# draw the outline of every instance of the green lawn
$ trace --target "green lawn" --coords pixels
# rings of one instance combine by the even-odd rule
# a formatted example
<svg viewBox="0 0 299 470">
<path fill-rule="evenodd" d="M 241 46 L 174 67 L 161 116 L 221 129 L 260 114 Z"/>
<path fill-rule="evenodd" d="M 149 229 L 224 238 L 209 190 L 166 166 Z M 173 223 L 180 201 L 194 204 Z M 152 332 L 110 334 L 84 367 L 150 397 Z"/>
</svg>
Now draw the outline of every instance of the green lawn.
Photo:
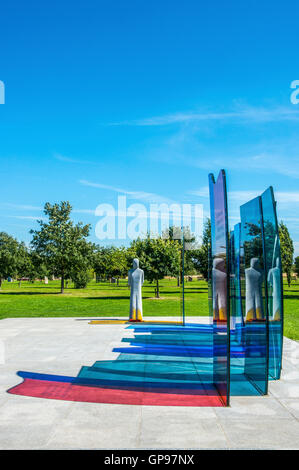
<svg viewBox="0 0 299 470">
<path fill-rule="evenodd" d="M 284 335 L 291 339 L 299 341 L 299 282 L 292 281 L 290 288 L 284 282 Z"/>
<path fill-rule="evenodd" d="M 64 316 L 109 317 L 120 316 L 127 317 L 129 313 L 129 299 L 130 293 L 126 280 L 121 280 L 119 286 L 105 282 L 99 283 L 91 282 L 86 289 L 74 289 L 70 283 L 64 294 L 60 294 L 59 281 L 49 281 L 48 286 L 41 282 L 30 283 L 24 281 L 20 288 L 17 282 L 10 283 L 4 282 L 0 291 L 0 318 L 27 317 L 55 317 Z M 160 299 L 155 299 L 154 285 L 145 281 L 143 288 L 143 310 L 144 316 L 179 316 L 181 312 L 181 290 L 177 285 L 176 280 L 161 280 Z M 290 288 L 284 285 L 284 305 L 285 311 L 284 334 L 290 338 L 299 340 L 299 283 L 293 282 Z M 185 315 L 193 315 L 208 316 L 208 291 L 206 281 L 194 281 L 185 283 Z"/>
<path fill-rule="evenodd" d="M 17 282 L 10 283 L 4 282 L 0 291 L 0 318 L 12 317 L 75 316 L 128 316 L 130 293 L 126 280 L 120 280 L 119 287 L 108 282 L 95 283 L 91 282 L 86 289 L 74 289 L 70 283 L 64 294 L 60 294 L 60 286 L 59 281 L 49 281 L 48 286 L 41 282 L 30 283 L 25 281 L 20 288 Z M 177 281 L 165 279 L 160 282 L 160 299 L 155 299 L 155 286 L 147 282 L 144 283 L 142 292 L 143 296 L 143 314 L 150 316 L 176 316 L 181 314 L 181 290 L 177 285 Z M 207 284 L 203 281 L 192 281 L 187 284 L 186 300 L 187 314 L 192 315 L 208 315 L 207 294 Z"/>
</svg>

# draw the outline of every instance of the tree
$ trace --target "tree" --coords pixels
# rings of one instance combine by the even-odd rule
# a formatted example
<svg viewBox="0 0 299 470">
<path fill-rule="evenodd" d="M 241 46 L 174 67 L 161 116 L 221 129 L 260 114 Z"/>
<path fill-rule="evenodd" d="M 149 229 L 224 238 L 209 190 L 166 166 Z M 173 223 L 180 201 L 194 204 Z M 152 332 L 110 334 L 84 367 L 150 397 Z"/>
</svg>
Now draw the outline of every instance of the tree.
<svg viewBox="0 0 299 470">
<path fill-rule="evenodd" d="M 119 279 L 120 277 L 124 277 L 127 275 L 129 267 L 128 262 L 128 257 L 126 249 L 123 247 L 113 247 L 110 253 L 110 271 L 109 269 L 111 276 L 118 278 L 117 279 L 117 284 L 119 284 Z"/>
<path fill-rule="evenodd" d="M 298 277 L 299 275 L 299 257 L 298 255 L 295 259 L 294 268 L 294 269 L 296 273 Z"/>
<path fill-rule="evenodd" d="M 124 277 L 127 275 L 129 267 L 128 262 L 128 257 L 127 250 L 123 247 L 103 247 L 97 246 L 94 257 L 94 270 L 98 278 L 106 278 L 116 277 L 118 282 L 120 277 Z"/>
<path fill-rule="evenodd" d="M 110 247 L 102 247 L 98 245 L 95 249 L 93 265 L 94 270 L 96 274 L 96 278 L 99 279 L 106 279 L 108 278 L 108 274 L 109 258 Z"/>
<path fill-rule="evenodd" d="M 294 250 L 293 242 L 291 238 L 288 230 L 285 224 L 284 224 L 282 220 L 279 224 L 279 234 L 281 250 L 282 270 L 287 276 L 287 281 L 289 287 L 291 283 L 291 274 L 293 262 Z"/>
<path fill-rule="evenodd" d="M 134 240 L 131 245 L 131 257 L 137 257 L 140 261 L 140 267 L 144 270 L 145 278 L 151 282 L 156 282 L 156 297 L 160 298 L 159 285 L 159 280 L 163 279 L 166 276 L 178 276 L 179 272 L 181 253 L 180 245 L 177 240 L 164 239 L 161 237 L 154 239 L 150 238 L 149 233 L 146 238 Z"/>
<path fill-rule="evenodd" d="M 195 235 L 191 231 L 189 225 L 182 228 L 178 226 L 171 226 L 162 232 L 162 238 L 172 240 L 177 240 L 178 245 L 182 248 L 184 240 L 184 270 L 182 265 L 179 271 L 177 278 L 179 288 L 181 282 L 183 274 L 188 275 L 194 274 L 196 271 L 193 260 L 193 256 L 197 253 L 198 247 Z M 182 264 L 182 258 L 180 263 Z"/>
<path fill-rule="evenodd" d="M 199 246 L 198 242 L 194 234 L 192 234 L 190 229 L 188 226 L 183 229 L 184 249 L 184 275 L 190 275 L 195 274 L 198 270 L 196 264 L 197 259 L 200 255 L 200 250 L 201 246 Z"/>
<path fill-rule="evenodd" d="M 77 289 L 83 289 L 87 287 L 88 283 L 91 279 L 92 278 L 91 274 L 91 270 L 86 268 L 84 268 L 80 270 L 75 270 L 73 274 L 69 277 L 71 277 L 73 282 L 74 282 L 74 288 Z"/>
<path fill-rule="evenodd" d="M 70 218 L 72 207 L 68 201 L 63 201 L 55 204 L 46 203 L 44 207 L 44 214 L 49 218 L 48 222 L 44 222 L 43 220 L 39 220 L 40 230 L 31 230 L 30 233 L 33 234 L 31 245 L 39 256 L 43 259 L 48 269 L 55 274 L 61 277 L 61 293 L 64 293 L 64 282 L 67 277 L 75 277 L 80 271 L 85 271 L 91 266 L 94 247 L 92 243 L 87 242 L 86 238 L 89 234 L 90 229 L 90 225 L 83 225 L 81 221 L 75 225 Z"/>
<path fill-rule="evenodd" d="M 211 248 L 211 222 L 208 217 L 204 225 L 203 237 L 202 244 L 200 248 L 190 253 L 195 267 L 197 271 L 199 271 L 203 275 L 206 280 L 208 279 L 209 265 L 209 252 Z"/>
<path fill-rule="evenodd" d="M 3 280 L 9 277 L 13 277 L 17 276 L 20 260 L 22 255 L 19 242 L 16 239 L 4 232 L 0 232 L 0 288 L 1 288 Z"/>
<path fill-rule="evenodd" d="M 41 279 L 48 274 L 48 270 L 42 259 L 40 255 L 39 255 L 34 251 L 28 249 L 22 242 L 20 245 L 20 254 L 18 266 L 18 277 L 20 278 L 24 277 L 28 278 L 32 283 L 36 278 Z M 21 285 L 21 281 L 19 278 L 19 286 Z"/>
</svg>

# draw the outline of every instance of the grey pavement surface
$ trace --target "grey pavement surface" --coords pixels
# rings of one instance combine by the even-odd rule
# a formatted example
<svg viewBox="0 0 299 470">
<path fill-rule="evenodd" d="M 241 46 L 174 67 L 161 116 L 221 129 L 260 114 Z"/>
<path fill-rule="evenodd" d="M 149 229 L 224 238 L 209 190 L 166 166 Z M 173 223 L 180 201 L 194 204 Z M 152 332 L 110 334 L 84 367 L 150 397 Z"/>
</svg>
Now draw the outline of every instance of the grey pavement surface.
<svg viewBox="0 0 299 470">
<path fill-rule="evenodd" d="M 90 325 L 89 318 L 24 318 L 0 320 L 0 449 L 189 449 L 299 449 L 299 343 L 284 338 L 283 374 L 280 381 L 269 383 L 269 396 L 241 397 L 231 397 L 230 408 L 118 405 L 74 402 L 27 397 L 8 394 L 7 390 L 23 381 L 16 374 L 17 370 L 54 374 L 76 376 L 82 365 L 91 365 L 98 360 L 117 359 L 118 353 L 111 352 L 114 347 L 123 345 L 121 339 L 133 335 L 133 331 L 125 330 L 126 325 Z M 192 316 L 188 321 L 197 320 Z M 205 320 L 200 316 L 200 323 Z"/>
</svg>

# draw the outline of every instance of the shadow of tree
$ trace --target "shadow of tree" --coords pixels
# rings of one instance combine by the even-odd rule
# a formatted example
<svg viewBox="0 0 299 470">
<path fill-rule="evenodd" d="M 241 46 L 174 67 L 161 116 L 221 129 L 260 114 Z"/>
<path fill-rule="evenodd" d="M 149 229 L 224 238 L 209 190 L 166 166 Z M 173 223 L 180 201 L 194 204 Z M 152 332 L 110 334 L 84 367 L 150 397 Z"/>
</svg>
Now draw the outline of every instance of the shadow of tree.
<svg viewBox="0 0 299 470">
<path fill-rule="evenodd" d="M 25 291 L 19 292 L 1 292 L 0 290 L 0 295 L 56 295 L 60 294 L 60 290 L 59 292 L 40 292 L 42 291 L 36 292 L 23 292 Z"/>
</svg>

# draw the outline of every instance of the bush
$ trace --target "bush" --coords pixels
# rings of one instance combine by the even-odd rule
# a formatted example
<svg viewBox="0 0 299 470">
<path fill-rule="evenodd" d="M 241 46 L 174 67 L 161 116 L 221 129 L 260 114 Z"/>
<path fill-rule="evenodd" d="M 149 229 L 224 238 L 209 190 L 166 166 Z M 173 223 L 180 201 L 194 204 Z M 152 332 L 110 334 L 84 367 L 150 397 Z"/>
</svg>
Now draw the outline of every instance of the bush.
<svg viewBox="0 0 299 470">
<path fill-rule="evenodd" d="M 90 272 L 88 271 L 80 271 L 73 276 L 72 279 L 73 280 L 75 289 L 82 289 L 87 287 L 88 283 L 91 279 Z"/>
</svg>

